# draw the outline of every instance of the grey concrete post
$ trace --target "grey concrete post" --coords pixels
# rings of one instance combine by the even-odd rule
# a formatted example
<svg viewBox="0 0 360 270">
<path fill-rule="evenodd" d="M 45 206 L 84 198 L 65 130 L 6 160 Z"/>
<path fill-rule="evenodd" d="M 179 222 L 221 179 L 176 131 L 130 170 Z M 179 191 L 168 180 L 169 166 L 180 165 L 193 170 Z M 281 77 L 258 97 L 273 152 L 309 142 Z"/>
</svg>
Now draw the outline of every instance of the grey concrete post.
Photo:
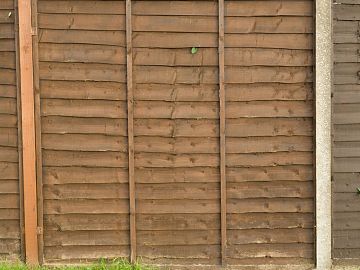
<svg viewBox="0 0 360 270">
<path fill-rule="evenodd" d="M 327 270 L 331 268 L 331 98 L 332 76 L 332 25 L 331 0 L 316 0 L 316 25 L 315 29 L 316 37 L 316 47 L 315 51 L 316 57 L 315 79 L 316 117 L 316 266 L 318 270 Z"/>
</svg>

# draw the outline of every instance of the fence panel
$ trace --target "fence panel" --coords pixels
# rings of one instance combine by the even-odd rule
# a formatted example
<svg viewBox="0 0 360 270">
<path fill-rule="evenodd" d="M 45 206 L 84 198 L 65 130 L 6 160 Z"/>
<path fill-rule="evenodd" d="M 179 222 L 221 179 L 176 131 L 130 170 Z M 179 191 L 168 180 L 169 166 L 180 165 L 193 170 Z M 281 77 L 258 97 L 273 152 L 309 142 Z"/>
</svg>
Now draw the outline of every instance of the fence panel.
<svg viewBox="0 0 360 270">
<path fill-rule="evenodd" d="M 19 77 L 17 71 L 18 62 L 16 54 L 17 46 L 17 20 L 16 1 L 12 0 L 4 0 L 0 2 L 0 257 L 3 259 L 10 259 L 19 258 L 21 251 L 21 233 L 20 229 L 22 220 L 20 207 L 21 195 L 20 181 L 21 177 L 19 162 L 21 163 L 21 154 L 18 150 L 20 129 L 20 125 L 18 119 L 20 119 L 18 92 L 18 81 Z"/>
<path fill-rule="evenodd" d="M 333 225 L 333 257 L 340 259 L 356 259 L 360 258 L 360 247 L 359 243 L 360 227 L 360 202 L 357 189 L 359 186 L 359 168 L 358 164 L 359 158 L 358 148 L 359 142 L 359 134 L 358 129 L 360 124 L 358 111 L 359 95 L 359 56 L 360 44 L 359 33 L 360 29 L 359 22 L 360 18 L 359 16 L 360 2 L 356 1 L 344 1 L 340 0 L 335 2 L 333 6 L 334 14 L 334 22 L 333 26 L 334 36 L 334 66 L 333 121 Z"/>
</svg>

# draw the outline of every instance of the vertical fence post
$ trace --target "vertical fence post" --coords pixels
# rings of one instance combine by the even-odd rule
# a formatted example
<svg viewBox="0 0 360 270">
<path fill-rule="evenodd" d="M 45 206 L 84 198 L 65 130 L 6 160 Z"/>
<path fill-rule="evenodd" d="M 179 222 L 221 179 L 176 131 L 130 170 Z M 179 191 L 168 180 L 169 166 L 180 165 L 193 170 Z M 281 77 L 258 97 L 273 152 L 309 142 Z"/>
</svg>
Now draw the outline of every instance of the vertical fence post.
<svg viewBox="0 0 360 270">
<path fill-rule="evenodd" d="M 225 85 L 224 78 L 225 74 L 224 53 L 224 0 L 218 0 L 218 6 L 219 40 L 218 48 L 219 64 L 219 94 L 220 116 L 220 171 L 221 193 L 221 251 L 222 265 L 225 266 L 226 264 L 227 229 L 225 228 L 227 227 L 226 220 L 227 212 L 226 201 L 227 203 L 226 194 L 226 151 L 225 130 L 225 126 L 226 122 L 225 117 Z"/>
<path fill-rule="evenodd" d="M 316 43 L 315 56 L 316 60 L 315 73 L 316 125 L 316 265 L 318 270 L 326 270 L 331 268 L 331 98 L 332 76 L 332 41 L 331 36 L 332 28 L 331 1 L 327 0 L 316 0 L 316 26 L 315 30 L 316 36 Z"/>
<path fill-rule="evenodd" d="M 127 95 L 128 137 L 128 153 L 129 157 L 128 161 L 129 189 L 130 213 L 130 259 L 132 263 L 136 261 L 136 223 L 135 192 L 135 180 L 134 175 L 135 171 L 134 166 L 134 143 L 133 120 L 133 112 L 134 108 L 133 93 L 132 68 L 133 68 L 132 51 L 132 33 L 131 0 L 126 0 L 126 44 L 127 66 Z"/>
<path fill-rule="evenodd" d="M 36 169 L 35 140 L 34 98 L 33 71 L 32 46 L 31 1 L 27 0 L 19 0 L 18 4 L 19 24 L 19 44 L 21 93 L 21 109 L 22 123 L 23 161 L 24 209 L 25 243 L 26 262 L 30 264 L 38 264 L 38 250 L 37 227 L 37 206 Z"/>
</svg>

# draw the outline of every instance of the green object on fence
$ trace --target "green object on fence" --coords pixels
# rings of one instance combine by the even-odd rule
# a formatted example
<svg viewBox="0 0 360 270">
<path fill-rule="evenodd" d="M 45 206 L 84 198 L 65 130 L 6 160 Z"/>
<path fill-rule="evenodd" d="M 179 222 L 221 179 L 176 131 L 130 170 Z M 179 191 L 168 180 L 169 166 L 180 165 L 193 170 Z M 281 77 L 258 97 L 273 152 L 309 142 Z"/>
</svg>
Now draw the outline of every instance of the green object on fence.
<svg viewBox="0 0 360 270">
<path fill-rule="evenodd" d="M 192 54 L 196 54 L 198 50 L 198 48 L 196 47 L 192 47 L 191 52 Z"/>
</svg>

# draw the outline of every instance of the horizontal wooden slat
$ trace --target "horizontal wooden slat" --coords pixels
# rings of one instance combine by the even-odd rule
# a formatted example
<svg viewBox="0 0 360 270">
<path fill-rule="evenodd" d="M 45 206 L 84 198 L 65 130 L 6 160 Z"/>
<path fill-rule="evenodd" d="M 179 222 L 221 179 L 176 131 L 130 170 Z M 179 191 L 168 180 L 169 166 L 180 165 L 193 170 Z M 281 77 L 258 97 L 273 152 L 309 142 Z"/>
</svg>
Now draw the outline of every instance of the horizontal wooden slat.
<svg viewBox="0 0 360 270">
<path fill-rule="evenodd" d="M 18 179 L 18 164 L 14 163 L 4 162 L 0 162 L 0 179 L 13 180 Z"/>
<path fill-rule="evenodd" d="M 79 81 L 56 81 L 40 80 L 40 87 L 41 97 L 45 99 L 53 99 L 89 99 L 112 100 L 126 100 L 126 84 L 114 82 L 101 82 Z"/>
<path fill-rule="evenodd" d="M 128 213 L 129 205 L 127 199 L 100 199 L 96 200 L 80 199 L 75 199 L 71 200 L 67 199 L 65 200 L 44 200 L 44 213 L 47 214 L 109 214 L 114 214 L 119 213 L 123 214 Z"/>
<path fill-rule="evenodd" d="M 44 149 L 55 150 L 64 150 L 87 151 L 117 151 L 126 152 L 128 147 L 127 144 L 127 138 L 125 137 L 98 135 L 62 134 L 64 135 L 56 134 L 44 134 L 42 137 L 42 146 Z"/>
<path fill-rule="evenodd" d="M 78 13 L 91 14 L 116 14 L 125 15 L 125 3 L 122 1 L 48 1 L 38 1 L 38 13 L 75 13 L 80 14 Z"/>
<path fill-rule="evenodd" d="M 0 208 L 0 220 L 4 220 L 5 222 L 9 220 L 19 220 L 20 216 L 20 212 L 19 209 L 13 208 L 15 209 L 3 208 L 5 209 Z"/>
<path fill-rule="evenodd" d="M 43 170 L 43 180 L 44 184 L 54 185 L 57 184 L 88 184 L 121 183 L 128 183 L 128 173 L 126 169 L 112 168 L 95 168 L 73 167 L 44 167 Z"/>
<path fill-rule="evenodd" d="M 351 193 L 356 192 L 359 185 L 360 177 L 360 172 L 358 173 L 334 173 L 333 176 L 334 181 L 333 182 L 333 192 L 347 192 Z"/>
<path fill-rule="evenodd" d="M 17 148 L 12 147 L 0 146 L 0 162 L 17 163 L 18 163 L 18 152 Z"/>
<path fill-rule="evenodd" d="M 6 85 L 2 84 L 1 86 L 0 84 L 0 98 L 4 98 L 2 97 L 9 98 L 16 98 L 16 86 L 14 85 Z"/>
<path fill-rule="evenodd" d="M 15 85 L 16 83 L 16 74 L 15 70 L 11 69 L 0 68 L 0 86 L 1 84 L 10 85 Z M 0 30 L 1 32 L 1 28 Z"/>
<path fill-rule="evenodd" d="M 360 217 L 359 212 L 355 211 L 351 212 L 338 212 L 334 215 L 333 222 L 333 229 L 336 230 L 342 230 L 346 229 L 351 230 L 360 230 Z"/>
<path fill-rule="evenodd" d="M 17 129 L 15 128 L 4 128 L 0 127 L 0 146 L 5 146 L 16 147 L 18 143 L 17 139 Z"/>
<path fill-rule="evenodd" d="M 126 118 L 127 114 L 125 105 L 125 101 L 116 101 L 82 100 L 72 100 L 50 99 L 42 99 L 41 104 L 41 112 L 43 116 L 62 116 L 85 117 L 96 117 L 119 118 Z"/>
<path fill-rule="evenodd" d="M 39 43 L 43 42 L 60 43 L 90 44 L 99 44 L 121 46 L 125 47 L 125 31 L 104 31 L 98 30 L 94 35 L 94 31 L 82 30 L 57 30 L 43 29 L 39 29 Z"/>
<path fill-rule="evenodd" d="M 125 15 L 100 15 L 78 14 L 73 15 L 69 14 L 41 14 L 41 12 L 38 16 L 38 20 L 39 28 L 54 29 L 68 29 L 91 30 L 125 30 Z"/>
<path fill-rule="evenodd" d="M 17 220 L 0 220 L 0 242 L 3 241 L 7 241 L 4 239 L 20 239 L 20 222 Z"/>
<path fill-rule="evenodd" d="M 126 64 L 125 48 L 112 46 L 93 45 L 77 44 L 62 44 L 40 43 L 39 46 L 39 61 L 50 62 L 74 62 L 93 63 L 116 64 Z"/>
<path fill-rule="evenodd" d="M 178 231 L 141 231 L 137 232 L 139 246 L 170 246 L 171 249 L 174 246 L 181 245 L 185 245 L 189 246 L 196 245 L 213 245 L 220 244 L 220 234 L 218 230 L 210 230 Z"/>
<path fill-rule="evenodd" d="M 334 140 L 337 141 L 357 141 L 359 138 L 360 128 L 360 124 L 356 123 L 354 124 L 338 125 L 334 125 Z"/>
<path fill-rule="evenodd" d="M 20 240 L 18 239 L 1 239 L 0 244 L 0 254 L 19 254 L 20 252 Z"/>
<path fill-rule="evenodd" d="M 16 69 L 15 68 L 15 53 L 13 52 L 0 52 L 0 68 Z M 0 12 L 0 16 L 1 18 L 1 14 Z M 1 19 L 0 22 L 1 24 Z"/>
<path fill-rule="evenodd" d="M 59 151 L 43 150 L 43 166 L 73 166 L 96 167 L 115 167 L 113 168 L 122 167 L 127 167 L 127 162 L 126 153 L 114 152 L 90 152 L 68 151 Z"/>
<path fill-rule="evenodd" d="M 79 81 L 97 81 L 120 82 L 125 83 L 125 67 L 122 65 L 94 64 L 86 63 L 67 63 L 45 62 L 40 62 L 39 69 L 40 79 L 50 80 Z"/>
<path fill-rule="evenodd" d="M 217 154 L 183 154 L 175 155 L 164 153 L 139 153 L 135 155 L 135 167 L 145 167 L 154 168 L 163 167 L 167 168 L 178 167 L 197 167 L 208 166 L 210 167 L 219 166 L 219 158 Z"/>
<path fill-rule="evenodd" d="M 299 229 L 261 229 L 239 230 L 228 230 L 228 244 L 231 245 L 260 244 L 278 244 L 301 243 L 313 243 L 313 229 L 304 229 Z"/>
<path fill-rule="evenodd" d="M 334 43 L 356 43 L 359 41 L 358 36 L 358 23 L 355 21 L 340 21 L 334 20 L 333 25 L 334 39 Z"/>
<path fill-rule="evenodd" d="M 17 194 L 1 194 L 0 197 L 0 208 L 5 209 L 18 209 L 19 207 L 19 195 Z"/>
<path fill-rule="evenodd" d="M 3 42 L 2 39 L 13 39 L 15 37 L 14 26 L 14 24 L 0 24 L 0 41 Z M 11 41 L 14 42 L 13 40 Z"/>
<path fill-rule="evenodd" d="M 266 153 L 244 154 L 228 154 L 227 156 L 226 163 L 228 167 L 248 167 L 267 166 L 290 165 L 309 165 L 313 163 L 313 152 L 279 152 L 277 153 Z"/>
<path fill-rule="evenodd" d="M 360 20 L 360 6 L 358 5 L 334 5 L 334 19 L 338 20 L 342 20 L 353 21 Z"/>
<path fill-rule="evenodd" d="M 19 194 L 19 184 L 18 180 L 0 180 L 0 196 L 2 196 L 4 194 Z"/>
<path fill-rule="evenodd" d="M 359 141 L 349 142 L 345 142 L 337 141 L 333 143 L 333 157 L 360 157 L 360 143 Z"/>
<path fill-rule="evenodd" d="M 307 1 L 282 2 L 276 1 L 229 1 L 225 3 L 225 16 L 278 16 L 282 15 L 293 16 L 311 16 L 312 12 L 311 6 L 311 2 Z M 217 16 L 217 4 L 210 1 L 177 1 L 173 2 L 159 1 L 134 1 L 132 9 L 135 15 L 190 15 Z"/>
<path fill-rule="evenodd" d="M 54 200 L 59 199 L 59 200 L 64 199 L 128 199 L 128 184 L 87 184 L 81 183 L 83 184 L 49 185 L 45 185 L 43 189 L 44 199 L 50 199 Z"/>
<path fill-rule="evenodd" d="M 360 52 L 359 54 L 360 48 L 360 44 L 335 44 L 334 47 L 334 62 L 359 62 L 360 60 Z"/>
<path fill-rule="evenodd" d="M 339 212 L 360 212 L 360 196 L 355 192 L 351 193 L 334 193 L 333 196 L 333 211 L 336 212 L 335 215 L 336 216 L 338 211 Z"/>
<path fill-rule="evenodd" d="M 0 114 L 6 114 L 15 115 L 16 113 L 16 99 L 12 98 L 0 98 Z"/>
<path fill-rule="evenodd" d="M 151 32 L 136 32 L 133 37 L 133 46 L 144 48 L 187 48 L 191 47 L 195 44 L 199 47 L 210 47 L 217 48 L 217 35 L 210 33 L 173 33 Z M 267 48 L 302 49 L 312 49 L 313 39 L 312 34 L 227 34 L 225 37 L 225 47 L 244 47 Z M 40 29 L 39 42 L 61 43 L 68 44 L 68 43 L 83 44 L 97 44 L 121 46 L 125 46 L 125 33 L 122 31 L 97 31 L 95 36 L 93 31 L 81 30 L 60 30 Z"/>
<path fill-rule="evenodd" d="M 49 262 L 57 262 L 55 263 L 64 262 L 76 262 L 91 261 L 95 262 L 99 260 L 99 258 L 114 258 L 129 257 L 129 247 L 125 245 L 126 246 L 98 246 L 90 245 L 88 246 L 80 246 L 82 247 L 74 246 L 60 246 L 48 247 L 44 249 L 44 255 Z"/>
<path fill-rule="evenodd" d="M 219 153 L 218 138 L 190 138 L 186 137 L 176 138 L 152 137 L 145 136 L 143 137 L 135 137 L 135 151 L 140 152 L 147 152 L 178 153 Z M 227 138 L 226 147 L 227 153 L 244 153 L 267 152 L 296 151 L 312 151 L 312 137 L 301 137 L 297 136 L 289 137 L 282 137 L 277 137 L 237 138 L 229 137 Z"/>
<path fill-rule="evenodd" d="M 312 84 L 290 84 L 268 83 L 257 83 L 255 84 L 236 85 L 232 84 L 226 85 L 226 101 L 244 101 L 267 100 L 313 100 Z M 134 87 L 134 94 L 135 100 L 152 100 L 175 101 L 218 101 L 218 87 L 212 84 L 190 85 L 177 84 L 175 85 L 153 84 L 136 84 Z M 73 96 L 76 98 L 75 92 Z"/>
<path fill-rule="evenodd" d="M 291 258 L 312 258 L 314 249 L 312 244 L 308 244 L 294 243 L 292 244 L 285 244 L 287 245 L 279 244 L 262 244 L 236 245 L 229 247 L 228 252 L 228 256 L 231 258 L 257 258 L 261 257 L 261 258 L 265 257 L 270 258 L 274 257 Z"/>
<path fill-rule="evenodd" d="M 1 44 L 0 48 L 0 52 L 14 52 L 15 50 L 15 43 L 14 39 L 9 38 L 7 39 L 1 39 L 0 37 L 0 44 Z"/>
<path fill-rule="evenodd" d="M 129 214 L 76 214 L 60 215 L 54 214 L 56 215 L 44 215 L 44 223 L 48 231 L 55 231 L 59 230 L 64 232 L 65 231 L 100 231 L 129 230 Z"/>
<path fill-rule="evenodd" d="M 334 66 L 334 83 L 337 84 L 357 84 L 359 80 L 360 63 L 335 63 Z"/>
<path fill-rule="evenodd" d="M 0 3 L 0 9 L 13 9 L 14 7 L 14 2 L 11 0 L 2 0 Z"/>
<path fill-rule="evenodd" d="M 64 134 L 68 133 L 91 134 L 101 134 L 112 135 L 127 136 L 126 119 L 104 118 L 100 117 L 108 117 L 105 115 L 99 115 L 99 118 L 90 117 L 86 117 L 78 118 L 80 117 L 47 116 L 42 116 L 42 125 L 43 133 L 57 133 Z M 109 105 L 105 105 L 110 103 L 104 103 L 105 107 L 102 108 L 107 108 Z M 72 102 L 65 102 L 66 105 Z M 108 115 L 114 116 L 111 112 Z M 60 100 L 60 104 L 64 104 Z M 81 107 L 81 101 L 79 104 Z"/>
<path fill-rule="evenodd" d="M 313 209 L 314 203 L 312 198 L 252 198 L 250 199 L 228 199 L 227 204 L 228 213 L 246 213 L 250 212 L 257 213 L 255 212 L 266 213 L 288 212 L 303 213 L 312 213 Z"/>
<path fill-rule="evenodd" d="M 312 33 L 312 19 L 305 17 L 283 17 L 279 18 L 273 17 L 225 17 L 225 32 L 228 33 Z M 217 24 L 216 17 L 184 16 L 179 17 L 173 16 L 134 16 L 133 21 L 133 31 L 140 31 L 185 32 L 217 32 Z"/>
<path fill-rule="evenodd" d="M 348 248 L 355 249 L 359 249 L 360 247 L 360 232 L 357 230 L 344 230 L 340 231 L 334 231 L 333 234 L 334 248 L 342 248 L 346 249 Z"/>
<path fill-rule="evenodd" d="M 334 249 L 333 252 L 333 257 L 336 258 L 354 259 L 356 259 L 360 257 L 360 249 L 347 249 L 341 248 L 343 249 Z"/>
<path fill-rule="evenodd" d="M 314 225 L 314 218 L 312 213 L 253 213 L 244 213 L 228 214 L 227 217 L 228 230 L 254 229 L 274 229 L 289 228 L 287 229 L 301 228 L 312 229 Z"/>
<path fill-rule="evenodd" d="M 174 199 L 174 200 L 189 199 L 219 199 L 220 187 L 218 183 L 180 183 L 158 184 L 154 184 L 136 184 L 136 195 L 138 200 L 147 199 L 165 199 L 169 200 Z"/>
<path fill-rule="evenodd" d="M 358 172 L 359 170 L 358 163 L 359 165 L 360 159 L 359 157 L 339 157 L 334 159 L 333 172 Z"/>
<path fill-rule="evenodd" d="M 79 246 L 79 250 L 83 246 L 121 246 L 129 244 L 129 236 L 127 231 L 82 231 L 68 232 L 49 231 L 44 234 L 44 243 L 45 247 L 60 246 L 64 247 L 69 246 Z"/>
<path fill-rule="evenodd" d="M 229 183 L 227 186 L 227 198 L 232 199 L 259 198 L 285 198 L 289 197 L 298 198 L 312 198 L 314 195 L 313 184 L 310 182 L 299 182 L 291 181 L 293 182 L 279 181 L 273 181 L 271 182 L 257 182 L 235 183 Z"/>
</svg>

